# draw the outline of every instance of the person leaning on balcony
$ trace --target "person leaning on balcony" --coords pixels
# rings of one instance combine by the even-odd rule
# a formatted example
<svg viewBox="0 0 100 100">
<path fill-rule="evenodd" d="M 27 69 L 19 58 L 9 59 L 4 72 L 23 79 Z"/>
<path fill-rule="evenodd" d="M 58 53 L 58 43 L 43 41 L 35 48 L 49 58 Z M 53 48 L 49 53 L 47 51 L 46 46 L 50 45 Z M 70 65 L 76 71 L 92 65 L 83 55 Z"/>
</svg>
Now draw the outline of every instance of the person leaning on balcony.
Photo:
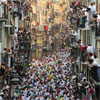
<svg viewBox="0 0 100 100">
<path fill-rule="evenodd" d="M 90 95 L 89 100 L 92 100 L 94 93 L 94 91 L 92 87 L 90 85 L 89 88 L 89 93 Z"/>
<path fill-rule="evenodd" d="M 3 76 L 5 72 L 5 68 L 3 64 L 0 66 L 0 76 Z"/>
<path fill-rule="evenodd" d="M 91 13 L 92 15 L 95 14 L 95 3 L 93 2 L 87 7 L 91 9 Z M 92 16 L 91 15 L 91 17 L 92 17 Z"/>
<path fill-rule="evenodd" d="M 87 8 L 85 12 L 86 20 L 86 27 L 89 26 L 90 20 L 90 8 Z"/>
<path fill-rule="evenodd" d="M 92 53 L 94 53 L 94 49 L 92 45 L 90 43 L 87 48 L 87 52 L 90 53 L 94 54 Z"/>
<path fill-rule="evenodd" d="M 100 26 L 100 12 L 97 16 L 98 26 L 99 28 Z"/>
<path fill-rule="evenodd" d="M 3 54 L 3 62 L 4 64 L 8 64 L 8 50 L 5 48 L 4 47 Z"/>
</svg>

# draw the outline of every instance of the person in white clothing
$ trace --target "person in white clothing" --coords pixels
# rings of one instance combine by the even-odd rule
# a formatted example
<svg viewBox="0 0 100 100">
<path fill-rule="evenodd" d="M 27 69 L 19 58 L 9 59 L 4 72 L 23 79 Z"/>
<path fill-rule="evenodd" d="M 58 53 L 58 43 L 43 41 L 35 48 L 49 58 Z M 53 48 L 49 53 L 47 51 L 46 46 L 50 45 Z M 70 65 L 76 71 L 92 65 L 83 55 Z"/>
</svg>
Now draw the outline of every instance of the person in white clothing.
<svg viewBox="0 0 100 100">
<path fill-rule="evenodd" d="M 2 96 L 0 96 L 0 100 L 3 100 Z"/>
<path fill-rule="evenodd" d="M 88 53 L 92 53 L 93 55 L 94 51 L 93 46 L 89 44 L 88 48 L 87 46 L 87 51 Z"/>
</svg>

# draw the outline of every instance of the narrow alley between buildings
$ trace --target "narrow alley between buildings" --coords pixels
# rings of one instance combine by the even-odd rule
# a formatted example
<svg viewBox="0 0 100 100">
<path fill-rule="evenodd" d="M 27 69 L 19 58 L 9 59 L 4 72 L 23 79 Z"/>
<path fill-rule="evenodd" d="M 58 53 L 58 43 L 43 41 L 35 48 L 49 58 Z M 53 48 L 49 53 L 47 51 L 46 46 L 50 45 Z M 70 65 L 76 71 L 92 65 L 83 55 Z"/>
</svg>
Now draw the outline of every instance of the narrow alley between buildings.
<svg viewBox="0 0 100 100">
<path fill-rule="evenodd" d="M 100 100 L 100 0 L 0 0 L 0 100 Z"/>
</svg>

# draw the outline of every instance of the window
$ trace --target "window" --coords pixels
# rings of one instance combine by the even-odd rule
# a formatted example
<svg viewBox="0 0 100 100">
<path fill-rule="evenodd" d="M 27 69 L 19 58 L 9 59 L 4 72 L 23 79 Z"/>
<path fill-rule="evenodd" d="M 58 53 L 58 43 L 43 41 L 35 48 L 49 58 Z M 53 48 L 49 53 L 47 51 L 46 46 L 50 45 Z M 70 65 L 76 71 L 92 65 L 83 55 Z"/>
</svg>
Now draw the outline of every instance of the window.
<svg viewBox="0 0 100 100">
<path fill-rule="evenodd" d="M 88 46 L 86 45 L 90 44 L 90 29 L 82 29 L 81 32 L 80 36 L 81 38 L 82 43 L 84 46 Z"/>
<path fill-rule="evenodd" d="M 87 30 L 87 45 L 90 44 L 90 30 Z"/>
<path fill-rule="evenodd" d="M 83 45 L 86 46 L 86 32 L 83 30 L 81 30 L 81 40 Z"/>
</svg>

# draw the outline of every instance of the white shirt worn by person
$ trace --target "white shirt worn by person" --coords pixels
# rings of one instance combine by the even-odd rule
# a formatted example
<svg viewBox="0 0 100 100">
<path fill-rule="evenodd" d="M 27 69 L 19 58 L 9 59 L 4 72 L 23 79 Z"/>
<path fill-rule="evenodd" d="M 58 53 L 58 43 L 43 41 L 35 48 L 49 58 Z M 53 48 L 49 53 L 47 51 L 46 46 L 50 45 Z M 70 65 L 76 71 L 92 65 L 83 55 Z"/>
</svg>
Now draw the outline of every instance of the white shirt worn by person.
<svg viewBox="0 0 100 100">
<path fill-rule="evenodd" d="M 93 55 L 94 51 L 93 46 L 88 46 L 87 48 L 87 52 L 90 53 L 92 53 Z"/>
<path fill-rule="evenodd" d="M 91 13 L 94 14 L 95 12 L 95 10 L 93 6 L 91 5 L 88 6 L 90 7 L 87 7 L 91 9 Z"/>
<path fill-rule="evenodd" d="M 3 100 L 2 96 L 0 96 L 0 100 Z"/>
<path fill-rule="evenodd" d="M 98 15 L 98 20 L 100 20 L 100 15 Z"/>
</svg>

